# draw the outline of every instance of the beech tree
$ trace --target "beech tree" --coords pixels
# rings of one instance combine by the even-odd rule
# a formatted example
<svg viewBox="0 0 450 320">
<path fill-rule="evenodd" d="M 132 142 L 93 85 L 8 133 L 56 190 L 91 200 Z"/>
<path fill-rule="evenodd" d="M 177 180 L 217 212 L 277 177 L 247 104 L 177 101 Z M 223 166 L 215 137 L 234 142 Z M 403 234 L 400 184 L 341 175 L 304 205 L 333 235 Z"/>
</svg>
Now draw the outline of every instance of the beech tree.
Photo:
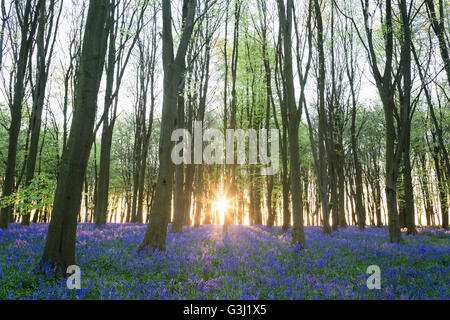
<svg viewBox="0 0 450 320">
<path fill-rule="evenodd" d="M 196 4 L 196 0 L 185 0 L 183 8 L 187 12 L 179 45 L 175 55 L 174 52 L 172 31 L 172 20 L 171 5 L 169 0 L 162 0 L 163 30 L 162 40 L 163 58 L 164 79 L 163 92 L 163 103 L 161 125 L 161 133 L 159 147 L 159 170 L 155 193 L 155 200 L 151 209 L 149 223 L 143 240 L 139 247 L 138 251 L 148 252 L 153 249 L 161 250 L 165 250 L 165 243 L 168 225 L 171 213 L 171 202 L 174 168 L 171 158 L 171 136 L 177 120 L 177 99 L 180 85 L 185 68 L 185 58 L 188 46 L 193 30 Z"/>
<path fill-rule="evenodd" d="M 42 119 L 42 115 L 46 93 L 46 89 L 50 64 L 52 59 L 52 54 L 55 44 L 62 8 L 61 2 L 58 9 L 56 1 L 52 0 L 49 5 L 48 11 L 45 2 L 40 7 L 38 27 L 36 39 L 37 53 L 36 62 L 37 68 L 37 72 L 35 84 L 33 92 L 33 103 L 30 124 L 30 129 L 31 133 L 29 149 L 26 162 L 26 177 L 25 186 L 29 186 L 33 180 L 34 176 L 38 151 Z M 22 225 L 28 226 L 30 222 L 31 211 L 22 213 Z"/>
<path fill-rule="evenodd" d="M 302 185 L 300 182 L 300 164 L 299 153 L 298 128 L 301 116 L 301 106 L 297 106 L 295 99 L 295 94 L 292 61 L 292 42 L 291 38 L 293 18 L 293 11 L 294 9 L 292 0 L 287 0 L 286 6 L 283 0 L 278 0 L 278 4 L 280 24 L 280 32 L 283 42 L 284 64 L 283 62 L 285 88 L 286 104 L 287 112 L 289 116 L 288 125 L 290 160 L 290 173 L 291 195 L 292 198 L 294 223 L 292 233 L 292 242 L 302 247 L 305 245 L 303 214 L 302 192 Z"/>
<path fill-rule="evenodd" d="M 148 1 L 133 6 L 133 3 L 119 0 L 112 0 L 110 4 L 111 8 L 108 17 L 108 52 L 105 65 L 106 77 L 106 85 L 104 105 L 102 120 L 102 132 L 98 182 L 95 196 L 96 196 L 94 216 L 96 225 L 100 226 L 106 223 L 107 216 L 108 198 L 110 162 L 111 146 L 114 127 L 117 116 L 118 95 L 122 80 L 133 49 L 139 38 L 144 23 L 143 19 L 148 5 Z"/>
<path fill-rule="evenodd" d="M 75 263 L 75 239 L 77 224 L 77 216 L 80 209 L 83 181 L 91 148 L 97 108 L 97 97 L 105 59 L 107 35 L 107 17 L 109 8 L 109 0 L 95 0 L 90 2 L 85 27 L 77 85 L 75 89 L 75 103 L 72 123 L 66 151 L 63 157 L 62 165 L 55 194 L 51 218 L 42 259 L 41 266 L 46 264 L 55 268 L 59 274 L 64 273 L 67 267 Z"/>
</svg>

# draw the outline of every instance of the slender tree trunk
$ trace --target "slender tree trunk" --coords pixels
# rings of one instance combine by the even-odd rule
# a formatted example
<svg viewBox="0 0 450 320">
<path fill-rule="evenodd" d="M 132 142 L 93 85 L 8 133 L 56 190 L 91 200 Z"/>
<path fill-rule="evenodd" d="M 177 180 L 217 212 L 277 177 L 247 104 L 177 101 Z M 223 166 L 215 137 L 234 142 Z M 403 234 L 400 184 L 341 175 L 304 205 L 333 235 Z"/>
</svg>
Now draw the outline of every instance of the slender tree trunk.
<svg viewBox="0 0 450 320">
<path fill-rule="evenodd" d="M 194 217 L 194 225 L 195 227 L 199 227 L 201 223 L 203 204 L 204 204 L 203 193 L 203 165 L 199 164 L 201 165 L 197 165 L 196 174 L 196 186 L 195 195 L 196 205 Z"/>
<path fill-rule="evenodd" d="M 137 250 L 149 253 L 149 250 L 165 250 L 165 243 L 168 225 L 171 213 L 171 203 L 173 175 L 174 168 L 171 158 L 171 136 L 176 123 L 177 96 L 179 91 L 179 86 L 184 70 L 183 66 L 188 45 L 193 30 L 196 1 L 192 0 L 185 0 L 184 5 L 186 5 L 188 11 L 178 49 L 175 57 L 173 51 L 172 24 L 171 5 L 169 0 L 162 0 L 163 24 L 163 67 L 164 71 L 163 94 L 163 103 L 161 125 L 161 133 L 159 149 L 159 171 L 155 194 L 155 200 L 151 209 L 149 223 L 143 241 Z"/>
<path fill-rule="evenodd" d="M 283 140 L 281 148 L 282 154 L 282 174 L 281 172 L 282 180 L 282 186 L 283 220 L 282 231 L 285 232 L 287 231 L 290 225 L 291 221 L 291 214 L 289 209 L 290 203 L 290 184 L 288 170 L 288 165 L 287 142 L 287 124 L 283 124 L 282 132 Z"/>
<path fill-rule="evenodd" d="M 39 23 L 36 42 L 37 48 L 37 73 L 36 86 L 33 93 L 33 105 L 30 123 L 31 138 L 30 139 L 30 145 L 26 161 L 26 177 L 25 182 L 26 186 L 29 186 L 33 180 L 39 144 L 39 139 L 41 128 L 42 116 L 48 73 L 48 68 L 46 58 L 47 51 L 45 45 L 45 25 L 47 21 L 45 0 L 43 2 L 40 9 L 39 18 Z M 28 226 L 30 223 L 30 219 L 31 211 L 27 212 L 24 212 L 22 216 L 22 225 Z M 48 18 L 52 20 L 54 2 L 52 2 L 50 9 L 50 14 Z"/>
<path fill-rule="evenodd" d="M 97 226 L 101 226 L 106 224 L 107 216 L 109 183 L 110 167 L 111 156 L 112 134 L 113 134 L 111 125 L 108 125 L 107 121 L 104 120 L 103 125 L 101 140 L 100 160 L 99 171 L 99 175 L 97 187 L 96 198 L 94 212 L 94 221 Z"/>
<path fill-rule="evenodd" d="M 183 220 L 185 216 L 186 202 L 184 190 L 184 181 L 185 177 L 184 172 L 184 164 L 182 163 L 175 166 L 175 187 L 174 194 L 175 192 L 174 201 L 174 219 L 173 224 L 171 228 L 171 232 L 178 233 L 182 231 Z M 184 84 L 183 86 L 183 91 L 179 93 L 178 99 L 177 116 L 177 129 L 184 129 L 184 107 L 185 109 L 184 100 Z"/>
<path fill-rule="evenodd" d="M 409 5 L 407 4 L 406 0 L 401 0 L 399 4 L 400 9 L 403 35 L 402 54 L 402 63 L 401 70 L 403 78 L 403 87 L 400 96 L 401 107 L 402 127 L 405 136 L 403 154 L 405 202 L 407 234 L 416 234 L 415 219 L 414 197 L 411 170 L 410 150 L 411 96 L 411 89 L 412 85 L 411 74 L 411 41 L 410 18 L 408 10 Z"/>
<path fill-rule="evenodd" d="M 358 140 L 356 132 L 356 124 L 357 102 L 356 94 L 355 89 L 355 73 L 353 49 L 353 38 L 350 38 L 348 45 L 350 46 L 347 49 L 351 52 L 346 52 L 347 61 L 346 66 L 346 71 L 350 86 L 352 106 L 351 115 L 351 148 L 355 170 L 356 194 L 356 214 L 358 218 L 358 225 L 361 230 L 365 227 L 365 210 L 364 203 L 362 197 L 363 190 L 362 189 L 362 173 L 361 164 L 359 160 L 358 153 Z"/>
<path fill-rule="evenodd" d="M 393 114 L 393 110 L 395 107 L 393 97 L 384 99 L 384 104 L 386 123 L 386 162 L 385 166 L 386 176 L 386 196 L 389 224 L 389 236 L 390 242 L 400 242 L 401 238 L 399 215 L 397 209 L 397 182 L 399 166 L 399 160 L 396 159 L 395 140 L 395 131 Z"/>
<path fill-rule="evenodd" d="M 441 210 L 442 222 L 442 228 L 447 229 L 448 227 L 448 213 L 449 209 L 448 202 L 448 195 L 446 183 L 443 170 L 442 172 L 443 159 L 441 159 L 442 155 L 440 153 L 440 147 L 436 146 L 437 142 L 436 134 L 432 133 L 432 140 L 434 147 L 429 147 L 432 151 L 431 153 L 433 157 L 435 169 L 438 185 L 439 197 Z"/>
<path fill-rule="evenodd" d="M 330 233 L 331 229 L 329 223 L 329 214 L 328 191 L 328 183 L 327 179 L 325 146 L 326 138 L 326 117 L 324 93 L 325 89 L 325 61 L 323 45 L 323 35 L 322 18 L 320 5 L 318 0 L 314 0 L 314 4 L 317 27 L 317 41 L 319 60 L 319 76 L 318 80 L 319 100 L 319 137 L 318 141 L 319 165 L 319 182 L 320 196 L 322 204 L 323 228 L 324 233 Z"/>
<path fill-rule="evenodd" d="M 238 67 L 239 33 L 241 6 L 241 1 L 235 1 L 234 20 L 233 42 L 231 68 L 231 92 L 230 115 L 229 129 L 236 129 L 237 101 L 236 83 L 237 67 Z M 233 164 L 227 166 L 227 180 L 225 189 L 228 190 L 228 198 L 233 199 L 233 203 L 234 203 L 237 192 L 236 169 L 237 155 L 235 152 Z M 226 232 L 232 216 L 234 214 L 233 209 L 234 211 L 233 204 L 230 209 L 226 212 L 224 217 L 223 232 Z M 235 148 L 235 142 L 233 139 L 233 151 Z"/>
<path fill-rule="evenodd" d="M 385 137 L 386 148 L 385 155 L 386 159 L 385 164 L 385 171 L 386 177 L 385 181 L 386 189 L 386 196 L 389 225 L 389 241 L 396 243 L 401 241 L 401 236 L 397 206 L 397 181 L 399 168 L 405 140 L 405 130 L 399 130 L 401 133 L 397 140 L 396 129 L 394 123 L 394 112 L 397 112 L 394 98 L 396 81 L 393 78 L 393 64 L 394 42 L 393 19 L 392 0 L 386 0 L 384 3 L 385 9 L 384 13 L 385 31 L 384 36 L 385 46 L 384 50 L 385 56 L 384 71 L 382 75 L 378 67 L 375 48 L 373 41 L 373 31 L 369 22 L 369 1 L 363 2 L 363 10 L 364 26 L 367 38 L 367 47 L 369 57 L 370 65 L 383 106 L 386 124 Z M 404 123 L 405 118 L 402 117 L 402 126 Z M 383 12 L 381 6 L 379 11 Z"/>
<path fill-rule="evenodd" d="M 421 165 L 420 176 L 422 193 L 424 198 L 423 199 L 425 212 L 426 216 L 427 226 L 432 226 L 433 207 L 431 202 L 431 198 L 429 188 L 428 181 L 429 179 L 427 169 L 427 165 L 426 160 L 425 153 L 420 153 L 422 154 L 418 154 L 418 157 Z"/>
<path fill-rule="evenodd" d="M 293 79 L 292 54 L 292 42 L 291 38 L 293 10 L 293 0 L 287 0 L 287 6 L 284 5 L 284 0 L 279 0 L 278 4 L 280 23 L 280 31 L 282 35 L 284 54 L 284 68 L 286 88 L 286 106 L 288 110 L 289 118 L 288 126 L 290 158 L 291 162 L 290 175 L 291 191 L 293 214 L 292 243 L 303 248 L 305 244 L 303 213 L 303 193 L 301 181 L 300 160 L 299 151 L 298 128 L 301 116 L 301 107 L 298 109 L 296 105 L 294 84 Z"/>
<path fill-rule="evenodd" d="M 97 186 L 95 195 L 94 220 L 96 226 L 102 226 L 106 224 L 107 218 L 109 182 L 111 150 L 113 127 L 113 120 L 110 121 L 109 116 L 109 111 L 113 101 L 112 96 L 113 90 L 116 59 L 116 47 L 115 43 L 116 39 L 115 32 L 115 11 L 116 3 L 112 0 L 107 21 L 108 25 L 109 46 L 106 67 L 106 85 L 102 126 L 99 171 Z"/>
</svg>

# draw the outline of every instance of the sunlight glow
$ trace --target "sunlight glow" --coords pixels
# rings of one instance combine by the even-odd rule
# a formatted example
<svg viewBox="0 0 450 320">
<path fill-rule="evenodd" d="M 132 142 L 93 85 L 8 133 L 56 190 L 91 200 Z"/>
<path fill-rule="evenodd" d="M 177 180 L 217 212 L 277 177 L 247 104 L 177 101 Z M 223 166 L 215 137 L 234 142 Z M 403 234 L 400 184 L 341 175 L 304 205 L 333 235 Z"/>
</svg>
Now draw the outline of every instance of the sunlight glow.
<svg viewBox="0 0 450 320">
<path fill-rule="evenodd" d="M 224 222 L 225 216 L 226 216 L 229 205 L 228 206 L 228 201 L 225 197 L 221 196 L 219 196 L 216 201 L 215 205 L 217 210 L 219 214 L 220 219 L 220 223 L 223 224 Z"/>
</svg>

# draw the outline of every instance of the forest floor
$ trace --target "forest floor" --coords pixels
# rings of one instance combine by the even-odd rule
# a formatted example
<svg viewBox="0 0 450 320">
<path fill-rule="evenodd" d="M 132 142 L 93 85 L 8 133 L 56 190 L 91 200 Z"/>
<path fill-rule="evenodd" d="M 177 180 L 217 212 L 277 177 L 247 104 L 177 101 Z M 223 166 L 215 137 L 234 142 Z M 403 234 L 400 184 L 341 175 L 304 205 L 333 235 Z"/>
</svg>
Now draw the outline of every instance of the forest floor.
<svg viewBox="0 0 450 320">
<path fill-rule="evenodd" d="M 223 237 L 221 226 L 209 225 L 197 227 L 184 227 L 182 234 L 168 234 L 166 251 L 156 253 L 148 257 L 139 256 L 136 252 L 145 232 L 146 225 L 126 224 L 110 224 L 99 230 L 92 224 L 79 224 L 77 232 L 76 261 L 81 271 L 81 289 L 67 289 L 65 280 L 56 280 L 51 274 L 37 275 L 32 272 L 42 255 L 48 224 L 33 224 L 28 228 L 12 223 L 8 230 L 0 230 L 0 299 L 450 299 L 450 232 L 431 228 L 420 228 L 417 236 L 404 236 L 401 244 L 389 244 L 387 228 L 369 227 L 362 231 L 354 227 L 347 227 L 328 235 L 323 235 L 321 227 L 306 227 L 307 245 L 305 250 L 300 251 L 290 245 L 290 233 L 283 233 L 279 227 L 270 228 L 258 226 L 230 226 L 227 236 Z M 370 275 L 366 273 L 370 264 L 379 266 L 381 273 L 381 289 L 368 290 L 366 282 Z"/>
</svg>

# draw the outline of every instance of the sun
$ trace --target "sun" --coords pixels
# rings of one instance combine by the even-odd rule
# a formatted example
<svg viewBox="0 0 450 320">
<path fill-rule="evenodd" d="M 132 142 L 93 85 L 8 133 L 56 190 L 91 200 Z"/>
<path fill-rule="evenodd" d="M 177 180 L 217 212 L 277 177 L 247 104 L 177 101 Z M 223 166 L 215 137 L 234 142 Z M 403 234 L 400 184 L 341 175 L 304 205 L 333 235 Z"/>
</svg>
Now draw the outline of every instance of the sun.
<svg viewBox="0 0 450 320">
<path fill-rule="evenodd" d="M 228 202 L 229 202 L 225 197 L 221 196 L 219 196 L 216 201 L 215 205 L 220 217 L 220 223 L 222 224 L 224 223 L 224 219 L 227 213 L 228 207 L 229 207 Z"/>
</svg>

